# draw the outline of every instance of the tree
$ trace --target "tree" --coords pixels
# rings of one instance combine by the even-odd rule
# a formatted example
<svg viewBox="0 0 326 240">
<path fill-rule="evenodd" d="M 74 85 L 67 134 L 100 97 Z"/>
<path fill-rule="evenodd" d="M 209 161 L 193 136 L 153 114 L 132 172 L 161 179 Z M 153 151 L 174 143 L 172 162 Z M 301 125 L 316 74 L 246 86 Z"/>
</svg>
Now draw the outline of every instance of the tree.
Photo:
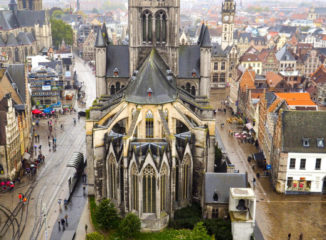
<svg viewBox="0 0 326 240">
<path fill-rule="evenodd" d="M 136 215 L 132 213 L 128 213 L 126 217 L 122 220 L 119 226 L 119 232 L 122 239 L 130 239 L 134 237 L 140 232 L 141 224 L 140 219 Z"/>
<path fill-rule="evenodd" d="M 205 227 L 203 222 L 198 222 L 195 226 L 192 232 L 192 238 L 190 239 L 195 240 L 211 240 L 211 238 L 207 233 L 207 231 Z"/>
<path fill-rule="evenodd" d="M 96 220 L 102 229 L 108 230 L 109 229 L 114 229 L 118 227 L 120 219 L 117 212 L 116 208 L 115 208 L 113 203 L 108 199 L 103 199 L 105 200 L 102 200 L 96 210 L 95 214 Z"/>
<path fill-rule="evenodd" d="M 100 234 L 96 232 L 92 232 L 94 233 L 90 233 L 86 235 L 86 240 L 104 240 L 104 237 Z"/>
<path fill-rule="evenodd" d="M 54 10 L 51 17 L 54 18 L 60 19 L 64 13 L 60 8 L 60 10 L 58 9 L 59 10 Z"/>
<path fill-rule="evenodd" d="M 53 44 L 57 47 L 61 44 L 62 40 L 64 40 L 66 44 L 71 45 L 73 44 L 73 31 L 70 25 L 67 24 L 63 21 L 61 19 L 51 18 L 51 27 Z"/>
</svg>

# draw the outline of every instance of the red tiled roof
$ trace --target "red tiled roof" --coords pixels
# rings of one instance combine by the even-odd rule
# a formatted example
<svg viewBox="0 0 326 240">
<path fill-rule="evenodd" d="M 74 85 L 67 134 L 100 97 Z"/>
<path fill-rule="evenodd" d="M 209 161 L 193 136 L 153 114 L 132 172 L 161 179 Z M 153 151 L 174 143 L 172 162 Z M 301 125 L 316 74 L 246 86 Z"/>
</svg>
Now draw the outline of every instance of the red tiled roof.
<svg viewBox="0 0 326 240">
<path fill-rule="evenodd" d="M 271 87 L 276 87 L 278 83 L 282 81 L 283 79 L 284 78 L 277 73 L 273 72 L 267 72 L 266 75 L 266 81 L 270 88 Z"/>
<path fill-rule="evenodd" d="M 286 101 L 288 105 L 297 106 L 316 106 L 316 104 L 311 100 L 310 95 L 309 93 L 275 93 L 276 96 Z"/>
</svg>

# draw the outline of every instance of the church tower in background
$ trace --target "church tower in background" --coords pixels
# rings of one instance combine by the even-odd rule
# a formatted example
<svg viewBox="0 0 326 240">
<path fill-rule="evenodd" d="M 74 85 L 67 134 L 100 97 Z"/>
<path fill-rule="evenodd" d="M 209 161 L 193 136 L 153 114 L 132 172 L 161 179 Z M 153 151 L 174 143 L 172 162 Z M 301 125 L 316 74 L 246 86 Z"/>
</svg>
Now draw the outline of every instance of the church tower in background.
<svg viewBox="0 0 326 240">
<path fill-rule="evenodd" d="M 18 8 L 19 10 L 23 10 L 24 9 L 37 11 L 42 10 L 42 0 L 18 0 Z"/>
<path fill-rule="evenodd" d="M 161 56 L 175 74 L 178 74 L 178 55 L 179 37 L 180 15 L 180 0 L 155 0 L 151 1 L 145 0 L 129 0 L 129 22 L 130 54 L 130 69 L 131 73 L 139 67 L 154 47 L 158 51 Z"/>
<path fill-rule="evenodd" d="M 227 47 L 230 46 L 232 46 L 234 42 L 233 39 L 234 25 L 234 21 L 236 9 L 236 5 L 234 1 L 232 0 L 225 0 L 225 1 L 222 5 L 222 21 L 223 25 L 222 36 L 221 46 L 223 50 Z"/>
</svg>

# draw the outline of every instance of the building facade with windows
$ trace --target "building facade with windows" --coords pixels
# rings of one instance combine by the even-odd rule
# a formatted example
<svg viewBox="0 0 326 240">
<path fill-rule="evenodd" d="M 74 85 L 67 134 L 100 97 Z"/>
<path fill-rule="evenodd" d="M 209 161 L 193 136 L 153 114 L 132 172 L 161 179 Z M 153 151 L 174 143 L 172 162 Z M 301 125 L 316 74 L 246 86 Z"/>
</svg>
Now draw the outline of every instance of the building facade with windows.
<svg viewBox="0 0 326 240">
<path fill-rule="evenodd" d="M 118 46 L 110 45 L 105 26 L 98 30 L 95 47 L 97 103 L 90 109 L 86 127 L 89 191 L 98 201 L 109 197 L 122 215 L 132 212 L 139 216 L 144 230 L 159 230 L 167 226 L 169 219 L 173 217 L 175 210 L 186 206 L 195 201 L 201 204 L 204 193 L 204 173 L 214 171 L 215 120 L 213 114 L 213 109 L 209 106 L 211 45 L 207 26 L 202 26 L 197 45 L 179 46 L 178 32 L 179 28 L 179 1 L 153 1 L 129 0 L 129 11 L 130 46 Z"/>
<path fill-rule="evenodd" d="M 272 170 L 272 178 L 276 191 L 283 193 L 294 193 L 299 192 L 310 193 L 326 193 L 326 147 L 325 143 L 326 137 L 326 126 L 325 128 L 326 115 L 326 111 L 285 111 L 280 114 L 276 125 L 273 143 Z"/>
</svg>

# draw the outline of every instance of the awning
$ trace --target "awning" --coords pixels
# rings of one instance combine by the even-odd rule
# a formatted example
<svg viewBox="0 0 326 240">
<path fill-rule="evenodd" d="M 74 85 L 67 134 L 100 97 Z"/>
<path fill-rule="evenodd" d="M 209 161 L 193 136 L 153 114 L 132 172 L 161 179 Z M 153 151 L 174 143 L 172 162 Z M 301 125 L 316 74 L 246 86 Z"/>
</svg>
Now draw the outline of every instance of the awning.
<svg viewBox="0 0 326 240">
<path fill-rule="evenodd" d="M 67 167 L 72 167 L 76 169 L 78 171 L 82 169 L 83 169 L 84 163 L 84 158 L 82 153 L 78 152 L 74 152 L 71 158 L 68 162 L 66 166 Z"/>
<path fill-rule="evenodd" d="M 251 123 L 248 123 L 245 125 L 248 129 L 249 130 L 253 129 L 253 127 Z"/>
<path fill-rule="evenodd" d="M 30 158 L 30 154 L 26 152 L 24 152 L 23 159 L 29 160 Z"/>
</svg>

